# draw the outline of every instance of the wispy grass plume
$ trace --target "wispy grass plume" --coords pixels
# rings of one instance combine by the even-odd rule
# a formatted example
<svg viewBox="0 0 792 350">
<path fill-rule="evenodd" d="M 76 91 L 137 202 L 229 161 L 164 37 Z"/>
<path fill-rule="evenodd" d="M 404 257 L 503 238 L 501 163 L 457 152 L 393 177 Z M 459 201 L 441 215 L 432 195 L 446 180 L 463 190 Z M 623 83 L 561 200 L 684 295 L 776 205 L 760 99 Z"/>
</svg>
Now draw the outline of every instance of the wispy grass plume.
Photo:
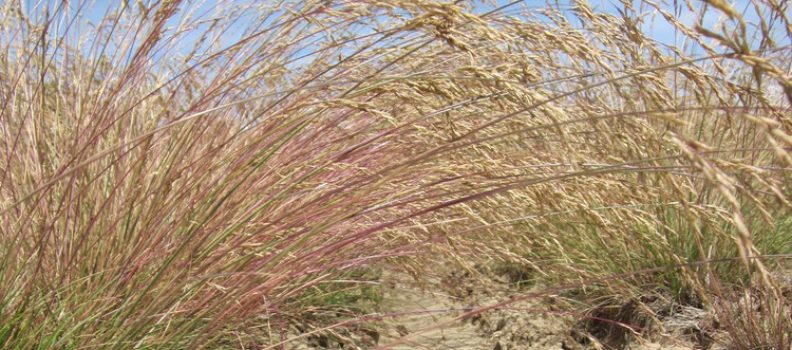
<svg viewBox="0 0 792 350">
<path fill-rule="evenodd" d="M 754 0 L 743 10 L 720 0 L 664 4 L 622 2 L 619 11 L 604 14 L 582 1 L 531 9 L 519 1 L 499 7 L 463 1 L 287 1 L 230 3 L 177 1 L 123 2 L 105 7 L 89 2 L 3 2 L 0 19 L 0 345 L 4 348 L 175 348 L 252 347 L 282 340 L 325 303 L 352 302 L 335 281 L 366 278 L 384 262 L 400 265 L 420 280 L 426 261 L 502 259 L 524 264 L 551 283 L 570 283 L 652 269 L 657 272 L 590 285 L 592 305 L 603 293 L 641 300 L 641 296 L 660 290 L 683 303 L 712 310 L 737 349 L 790 343 L 789 284 L 780 280 L 784 265 L 762 256 L 792 254 L 789 233 L 792 88 L 788 5 L 771 0 Z M 675 30 L 678 47 L 660 43 L 647 33 L 646 12 Z M 697 24 L 681 17 L 681 7 L 696 14 Z"/>
</svg>

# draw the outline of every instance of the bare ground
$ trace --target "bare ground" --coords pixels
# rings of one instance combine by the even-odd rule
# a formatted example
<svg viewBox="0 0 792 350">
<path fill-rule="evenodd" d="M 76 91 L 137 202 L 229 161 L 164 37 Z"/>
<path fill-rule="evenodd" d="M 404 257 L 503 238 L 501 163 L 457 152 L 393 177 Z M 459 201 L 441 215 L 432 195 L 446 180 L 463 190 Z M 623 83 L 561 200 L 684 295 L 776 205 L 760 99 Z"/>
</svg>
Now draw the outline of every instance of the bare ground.
<svg viewBox="0 0 792 350">
<path fill-rule="evenodd" d="M 689 309 L 662 320 L 666 332 L 652 341 L 642 340 L 626 331 L 608 339 L 597 339 L 582 331 L 585 317 L 562 312 L 553 295 L 516 301 L 482 312 L 474 311 L 500 304 L 518 296 L 542 290 L 541 286 L 517 288 L 506 272 L 486 270 L 475 273 L 454 271 L 443 275 L 422 288 L 410 282 L 397 282 L 383 287 L 382 314 L 388 315 L 376 329 L 371 328 L 345 333 L 346 342 L 322 335 L 307 337 L 302 341 L 285 347 L 293 349 L 447 349 L 533 350 L 548 349 L 571 350 L 606 349 L 637 350 L 719 348 L 711 341 L 702 347 L 687 330 L 699 327 L 705 316 L 701 310 Z"/>
</svg>

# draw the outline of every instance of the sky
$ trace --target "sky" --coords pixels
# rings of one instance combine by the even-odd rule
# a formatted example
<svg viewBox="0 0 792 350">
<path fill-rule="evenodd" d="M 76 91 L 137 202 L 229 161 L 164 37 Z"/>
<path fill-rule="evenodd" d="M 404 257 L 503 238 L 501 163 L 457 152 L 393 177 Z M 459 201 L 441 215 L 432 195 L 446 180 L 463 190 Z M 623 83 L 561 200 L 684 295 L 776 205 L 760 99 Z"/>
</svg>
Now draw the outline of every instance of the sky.
<svg viewBox="0 0 792 350">
<path fill-rule="evenodd" d="M 669 44 L 674 44 L 674 28 L 659 16 L 654 18 L 646 16 L 644 29 L 658 41 Z M 117 4 L 121 2 L 117 0 L 97 0 L 88 13 L 87 20 L 97 23 L 104 17 L 108 4 Z M 756 22 L 758 16 L 750 6 L 750 0 L 733 0 L 729 2 L 740 12 L 741 12 L 746 20 Z M 618 14 L 616 10 L 622 6 L 620 2 L 612 0 L 590 0 L 589 4 L 596 10 L 600 10 L 607 13 Z M 698 19 L 696 13 L 686 9 L 680 12 L 680 21 L 687 25 L 693 25 Z M 205 10 L 210 10 L 212 6 L 223 2 L 225 7 L 230 3 L 242 4 L 254 1 L 238 1 L 209 0 L 200 9 Z M 713 27 L 719 19 L 715 11 L 710 11 L 703 21 L 704 27 Z M 641 5 L 642 0 L 632 0 L 635 8 L 651 14 L 651 8 Z M 522 3 L 528 6 L 544 5 L 546 1 L 533 1 L 529 0 Z M 663 8 L 674 14 L 673 5 L 670 1 L 660 1 L 666 3 Z M 568 5 L 568 0 L 553 1 L 563 7 Z M 510 3 L 506 0 L 497 0 L 498 6 Z M 699 0 L 697 4 L 703 4 Z M 482 6 L 482 12 L 486 7 Z"/>
<path fill-rule="evenodd" d="M 649 36 L 662 43 L 679 47 L 684 44 L 682 36 L 676 36 L 675 29 L 660 16 L 652 16 L 653 9 L 645 5 L 642 0 L 622 0 L 631 2 L 638 13 L 643 13 L 643 29 Z M 717 11 L 709 11 L 707 16 L 699 19 L 696 12 L 687 10 L 686 6 L 679 5 L 680 11 L 674 11 L 673 1 L 683 0 L 662 0 L 666 3 L 660 6 L 665 10 L 677 15 L 679 20 L 686 25 L 691 27 L 699 21 L 705 28 L 713 29 L 720 19 Z M 113 0 L 97 0 L 91 2 L 79 11 L 81 15 L 80 25 L 90 26 L 98 24 L 105 16 L 109 8 L 116 9 L 125 1 Z M 267 3 L 273 4 L 275 0 L 266 1 L 244 0 L 206 0 L 198 2 L 202 5 L 193 9 L 197 15 L 209 19 L 213 13 L 216 6 L 220 5 L 227 9 L 234 6 Z M 594 10 L 617 15 L 620 8 L 624 6 L 619 0 L 588 0 Z M 756 23 L 759 16 L 750 5 L 750 0 L 729 0 L 738 12 L 742 13 L 745 20 Z M 238 30 L 231 29 L 222 39 L 229 44 L 233 43 L 242 37 L 243 31 L 254 19 L 240 19 Z M 199 35 L 196 30 L 182 37 L 179 44 L 181 48 L 176 52 L 186 54 L 192 47 L 191 42 L 197 41 Z M 520 6 L 530 7 L 546 6 L 546 0 L 527 0 L 511 8 L 516 9 Z M 573 5 L 570 0 L 550 0 L 556 6 L 560 8 L 569 8 Z M 169 20 L 168 27 L 176 28 L 182 16 L 187 15 L 184 10 L 178 15 Z M 492 9 L 494 4 L 480 4 L 475 10 L 482 13 Z M 29 12 L 33 10 L 38 1 L 25 2 Z M 494 6 L 501 6 L 509 3 L 509 0 L 488 0 L 495 1 Z M 73 4 L 78 2 L 64 2 L 52 0 L 49 2 L 55 6 L 66 3 Z M 132 7 L 142 0 L 126 0 Z M 692 0 L 698 7 L 703 6 L 704 2 Z M 76 9 L 72 8 L 70 12 L 75 13 Z M 143 0 L 147 3 L 152 0 Z M 59 27 L 65 28 L 65 25 Z"/>
</svg>

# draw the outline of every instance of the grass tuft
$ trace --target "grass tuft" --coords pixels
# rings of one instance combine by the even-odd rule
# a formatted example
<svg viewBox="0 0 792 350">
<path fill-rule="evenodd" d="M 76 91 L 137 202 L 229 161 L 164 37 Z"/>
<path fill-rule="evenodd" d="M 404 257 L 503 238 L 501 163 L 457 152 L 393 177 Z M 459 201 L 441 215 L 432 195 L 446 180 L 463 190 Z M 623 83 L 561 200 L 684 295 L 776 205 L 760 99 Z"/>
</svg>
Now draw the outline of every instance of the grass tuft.
<svg viewBox="0 0 792 350">
<path fill-rule="evenodd" d="M 394 0 L 345 2 L 304 0 L 236 3 L 173 0 L 156 2 L 3 2 L 0 11 L 0 348 L 163 348 L 259 347 L 284 342 L 307 323 L 322 330 L 339 320 L 366 319 L 377 307 L 380 270 L 405 271 L 420 282 L 440 262 L 466 263 L 494 259 L 526 267 L 532 277 L 550 286 L 578 285 L 570 294 L 611 327 L 591 331 L 608 340 L 626 334 L 618 325 L 635 322 L 651 330 L 650 295 L 668 296 L 675 304 L 709 311 L 734 349 L 787 348 L 792 334 L 787 259 L 792 255 L 789 174 L 792 163 L 792 86 L 788 3 L 758 0 L 740 5 L 714 0 L 675 2 L 671 4 L 621 2 L 607 13 L 583 1 L 546 4 Z M 650 34 L 653 23 L 673 31 L 672 45 Z"/>
</svg>

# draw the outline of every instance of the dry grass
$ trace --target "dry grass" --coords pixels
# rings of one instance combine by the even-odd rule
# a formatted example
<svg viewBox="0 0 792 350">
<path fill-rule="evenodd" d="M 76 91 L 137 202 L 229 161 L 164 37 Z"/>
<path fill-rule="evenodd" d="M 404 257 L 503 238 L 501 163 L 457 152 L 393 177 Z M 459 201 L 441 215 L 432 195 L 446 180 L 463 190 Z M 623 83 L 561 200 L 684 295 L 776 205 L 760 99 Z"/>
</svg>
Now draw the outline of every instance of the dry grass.
<svg viewBox="0 0 792 350">
<path fill-rule="evenodd" d="M 535 9 L 516 1 L 488 12 L 485 4 L 388 0 L 347 2 L 301 1 L 226 6 L 178 1 L 111 6 L 95 26 L 84 24 L 93 4 L 81 2 L 3 3 L 0 18 L 0 175 L 0 320 L 0 344 L 5 348 L 165 348 L 247 346 L 284 336 L 284 330 L 317 310 L 302 299 L 321 284 L 385 262 L 397 264 L 419 279 L 428 260 L 504 259 L 526 265 L 554 286 L 582 283 L 592 299 L 605 293 L 634 299 L 663 289 L 678 301 L 712 310 L 731 337 L 734 348 L 788 347 L 792 330 L 788 284 L 778 281 L 780 262 L 792 253 L 789 230 L 792 79 L 789 66 L 791 27 L 785 2 L 754 0 L 746 11 L 759 11 L 764 21 L 753 24 L 729 4 L 714 0 L 681 4 L 705 18 L 720 14 L 719 28 L 692 26 L 662 6 L 646 3 L 642 10 L 623 2 L 621 17 L 597 12 L 585 3 Z M 641 24 L 640 11 L 655 11 L 688 45 L 666 46 L 654 41 Z"/>
</svg>

